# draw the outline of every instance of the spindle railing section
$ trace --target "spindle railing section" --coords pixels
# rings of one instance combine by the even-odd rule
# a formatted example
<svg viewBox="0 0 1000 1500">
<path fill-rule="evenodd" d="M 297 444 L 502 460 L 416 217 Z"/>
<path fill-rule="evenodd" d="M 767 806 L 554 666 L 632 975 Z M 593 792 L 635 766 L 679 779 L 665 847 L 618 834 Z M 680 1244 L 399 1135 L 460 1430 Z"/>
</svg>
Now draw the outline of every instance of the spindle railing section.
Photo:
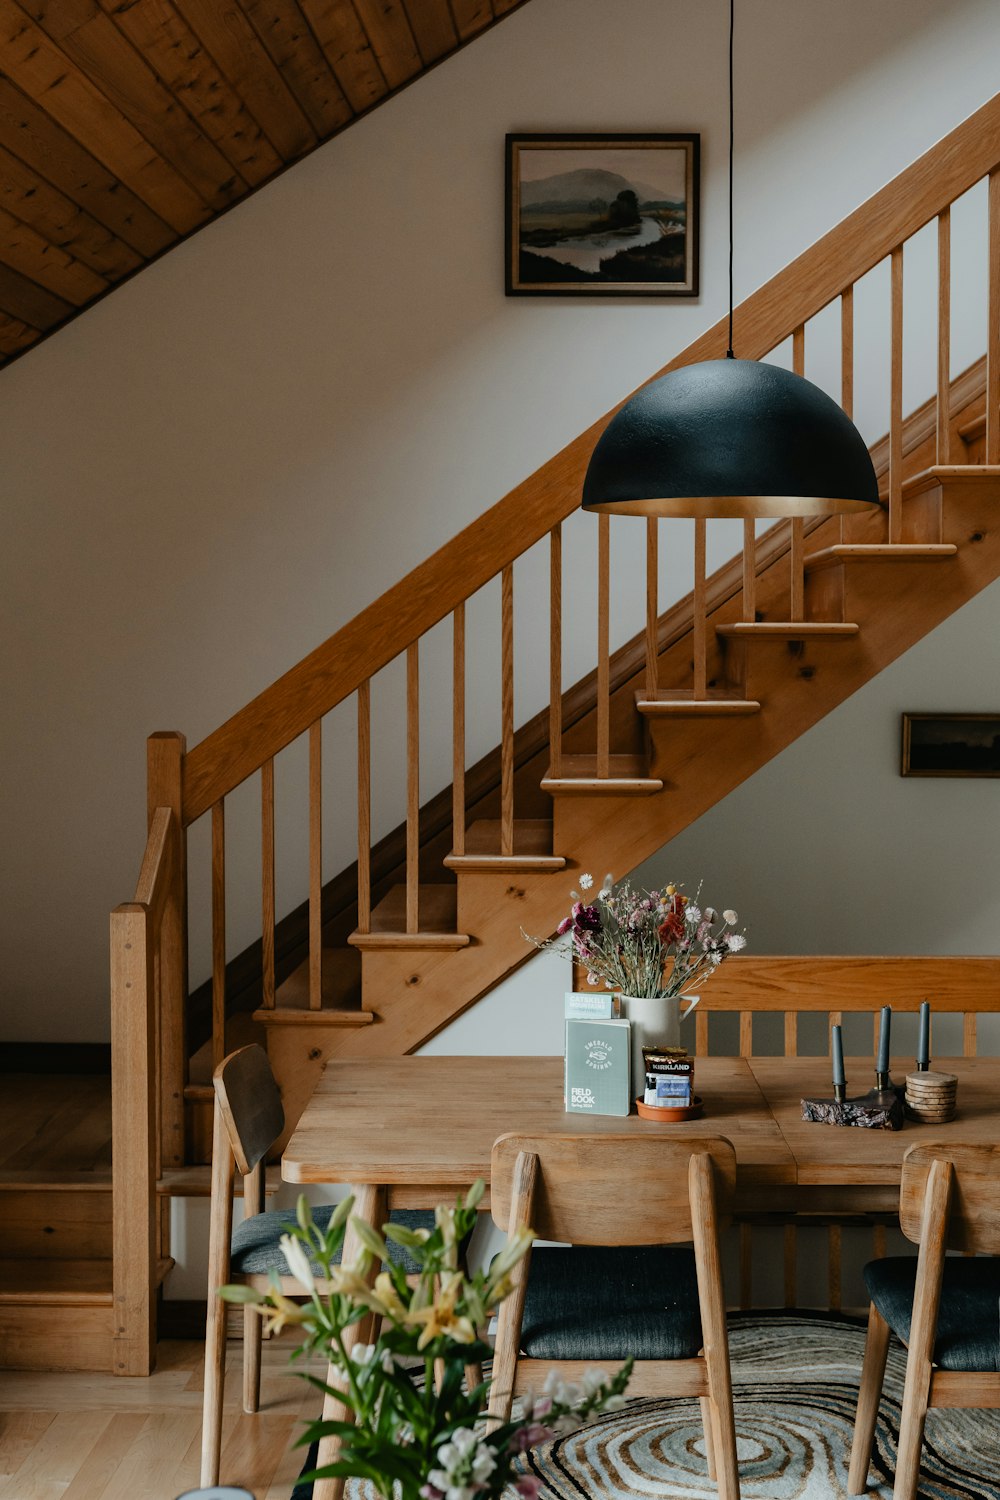
<svg viewBox="0 0 1000 1500">
<path fill-rule="evenodd" d="M 217 1064 L 227 1047 L 226 799 L 252 774 L 260 777 L 261 1004 L 265 1011 L 276 1007 L 275 759 L 302 735 L 308 744 L 308 1011 L 324 1010 L 323 723 L 341 703 L 356 699 L 357 749 L 356 803 L 357 873 L 353 939 L 357 946 L 456 948 L 470 939 L 460 931 L 449 888 L 421 883 L 421 649 L 429 630 L 452 617 L 452 854 L 467 853 L 467 606 L 493 579 L 500 579 L 499 822 L 476 851 L 498 867 L 520 855 L 515 787 L 514 563 L 548 537 L 548 790 L 612 792 L 623 786 L 659 787 L 636 751 L 640 733 L 618 746 L 612 713 L 611 528 L 608 516 L 575 518 L 586 461 L 608 418 L 598 423 L 188 753 L 179 735 L 156 735 L 149 745 L 150 848 L 159 839 L 159 873 L 140 912 L 119 908 L 113 926 L 113 1005 L 119 1020 L 149 1010 L 116 1058 L 131 1070 L 156 1067 L 155 1106 L 141 1089 L 116 1114 L 115 1159 L 124 1173 L 137 1152 L 135 1129 L 152 1131 L 147 1177 L 185 1164 L 184 1099 L 189 1088 L 187 1022 L 187 831 L 204 816 L 211 824 L 211 1061 Z M 937 382 L 933 417 L 933 462 L 949 466 L 959 445 L 951 408 L 951 204 L 985 177 L 988 182 L 988 300 L 984 374 L 967 376 L 964 390 L 985 387 L 985 462 L 1000 462 L 1000 99 L 999 95 L 735 310 L 735 343 L 742 358 L 766 358 L 790 338 L 793 369 L 804 372 L 809 325 L 826 307 L 839 302 L 840 398 L 846 413 L 855 416 L 855 284 L 889 258 L 889 414 L 883 515 L 841 518 L 834 541 L 852 546 L 919 545 L 928 556 L 941 538 L 918 505 L 911 525 L 904 510 L 904 247 L 924 225 L 937 221 Z M 371 860 L 373 833 L 372 683 L 398 657 L 405 662 L 405 877 L 401 896 L 376 905 Z M 690 681 L 661 683 L 660 523 L 646 521 L 644 667 L 647 704 L 749 709 L 731 684 L 712 686 L 705 521 L 695 522 L 693 587 L 689 605 Z M 596 549 L 596 683 L 593 750 L 566 754 L 563 675 L 564 559 L 567 526 L 590 527 Z M 743 530 L 740 619 L 726 628 L 733 639 L 758 627 L 758 593 L 762 574 L 787 554 L 787 617 L 781 625 L 808 625 L 805 537 L 819 522 L 790 521 L 759 537 L 751 521 Z M 666 369 L 725 353 L 726 325 L 719 322 Z M 750 1051 L 753 1020 L 748 1012 L 740 1017 L 740 1051 Z M 370 1021 L 371 999 L 365 994 L 348 1023 Z M 814 628 L 852 628 L 824 609 Z M 785 1048 L 795 1051 L 796 1016 L 785 1020 Z M 707 1011 L 696 1023 L 699 1050 L 707 1045 Z M 116 1187 L 126 1199 L 138 1192 L 116 1173 Z M 138 1277 L 151 1274 L 145 1240 Z M 538 848 L 530 851 L 547 857 L 572 852 Z M 133 1295 L 127 1319 L 138 1316 Z"/>
</svg>

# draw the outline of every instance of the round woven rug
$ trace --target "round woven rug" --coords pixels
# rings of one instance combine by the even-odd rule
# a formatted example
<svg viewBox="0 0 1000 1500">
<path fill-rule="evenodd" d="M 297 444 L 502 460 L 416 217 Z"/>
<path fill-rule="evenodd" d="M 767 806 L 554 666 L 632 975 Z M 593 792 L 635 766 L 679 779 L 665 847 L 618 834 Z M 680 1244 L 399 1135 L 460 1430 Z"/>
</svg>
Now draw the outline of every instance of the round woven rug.
<svg viewBox="0 0 1000 1500">
<path fill-rule="evenodd" d="M 742 1500 L 846 1500 L 848 1464 L 864 1343 L 864 1327 L 846 1318 L 782 1314 L 733 1317 L 730 1334 Z M 698 1401 L 642 1399 L 526 1456 L 523 1466 L 543 1480 L 543 1500 L 699 1500 L 717 1495 L 716 1485 L 708 1478 Z M 920 1500 L 1000 1500 L 1000 1411 L 929 1411 L 921 1464 Z M 891 1500 L 900 1407 L 905 1369 L 905 1351 L 894 1339 L 891 1344 L 867 1493 L 879 1500 Z M 345 1491 L 350 1500 L 375 1500 L 375 1491 L 366 1483 L 350 1481 Z M 292 1500 L 309 1500 L 313 1487 L 300 1483 Z"/>
</svg>

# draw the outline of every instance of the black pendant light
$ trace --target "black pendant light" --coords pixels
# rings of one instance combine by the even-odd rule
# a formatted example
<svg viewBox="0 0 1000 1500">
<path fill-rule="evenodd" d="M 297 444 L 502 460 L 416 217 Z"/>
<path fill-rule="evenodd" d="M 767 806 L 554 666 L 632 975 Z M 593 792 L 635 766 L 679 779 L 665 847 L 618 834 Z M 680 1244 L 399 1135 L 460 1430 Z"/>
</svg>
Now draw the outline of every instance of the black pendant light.
<svg viewBox="0 0 1000 1500">
<path fill-rule="evenodd" d="M 733 309 L 733 48 L 735 0 L 730 0 L 729 61 L 729 338 L 726 358 L 679 367 L 641 389 L 612 419 L 594 449 L 584 483 L 582 506 L 590 511 L 650 516 L 723 517 L 795 517 L 857 512 L 879 505 L 877 480 L 865 441 L 839 405 L 815 384 L 778 366 L 734 358 L 732 343 Z"/>
</svg>

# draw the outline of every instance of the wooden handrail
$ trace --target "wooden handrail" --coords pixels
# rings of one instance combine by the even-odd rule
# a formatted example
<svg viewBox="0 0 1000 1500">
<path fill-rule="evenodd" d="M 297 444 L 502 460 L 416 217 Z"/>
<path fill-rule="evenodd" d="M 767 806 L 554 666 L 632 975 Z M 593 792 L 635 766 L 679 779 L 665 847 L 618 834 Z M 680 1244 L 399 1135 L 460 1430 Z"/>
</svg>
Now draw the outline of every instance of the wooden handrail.
<svg viewBox="0 0 1000 1500">
<path fill-rule="evenodd" d="M 593 425 L 187 754 L 184 767 L 183 819 L 185 827 L 366 681 L 577 508 L 586 462 L 617 407 Z M 737 307 L 733 317 L 738 355 L 752 360 L 764 356 L 1000 163 L 1000 98 L 998 94 Z M 727 345 L 727 321 L 722 319 L 650 379 L 684 365 L 722 356 Z"/>
<path fill-rule="evenodd" d="M 154 811 L 134 896 L 133 902 L 147 908 L 154 925 L 159 926 L 169 891 L 169 884 L 174 846 L 172 838 L 171 811 L 168 807 L 158 807 Z"/>
</svg>

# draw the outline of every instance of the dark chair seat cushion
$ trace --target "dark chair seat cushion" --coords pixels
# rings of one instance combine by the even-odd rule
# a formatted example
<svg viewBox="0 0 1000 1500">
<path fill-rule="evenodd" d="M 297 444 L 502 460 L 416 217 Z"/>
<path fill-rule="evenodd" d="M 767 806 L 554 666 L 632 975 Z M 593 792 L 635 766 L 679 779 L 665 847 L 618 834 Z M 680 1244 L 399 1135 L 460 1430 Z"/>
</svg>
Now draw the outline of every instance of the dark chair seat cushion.
<svg viewBox="0 0 1000 1500">
<path fill-rule="evenodd" d="M 520 1347 L 529 1358 L 618 1360 L 632 1356 L 639 1360 L 667 1360 L 693 1357 L 701 1348 L 702 1338 L 694 1255 L 692 1249 L 675 1247 L 542 1247 L 532 1253 Z"/>
<path fill-rule="evenodd" d="M 963 1258 L 949 1256 L 945 1262 L 934 1361 L 941 1369 L 970 1372 L 1000 1371 L 1000 1257 Z M 873 1303 L 895 1334 L 906 1343 L 909 1338 L 917 1265 L 916 1257 L 889 1257 L 868 1263 L 864 1273 L 866 1287 Z"/>
<path fill-rule="evenodd" d="M 292 1231 L 296 1223 L 295 1210 L 284 1209 L 268 1211 L 241 1222 L 234 1230 L 231 1247 L 231 1270 L 241 1275 L 267 1274 L 273 1268 L 279 1275 L 286 1276 L 291 1273 L 279 1246 L 279 1237 Z M 414 1230 L 425 1229 L 431 1232 L 435 1228 L 434 1212 L 429 1210 L 396 1210 L 389 1216 L 392 1222 Z M 390 1242 L 390 1258 L 410 1275 L 419 1269 L 412 1257 L 403 1247 Z M 314 1224 L 326 1230 L 336 1206 L 329 1204 L 314 1207 L 312 1213 Z M 313 1262 L 313 1271 L 318 1274 L 321 1268 Z"/>
</svg>

